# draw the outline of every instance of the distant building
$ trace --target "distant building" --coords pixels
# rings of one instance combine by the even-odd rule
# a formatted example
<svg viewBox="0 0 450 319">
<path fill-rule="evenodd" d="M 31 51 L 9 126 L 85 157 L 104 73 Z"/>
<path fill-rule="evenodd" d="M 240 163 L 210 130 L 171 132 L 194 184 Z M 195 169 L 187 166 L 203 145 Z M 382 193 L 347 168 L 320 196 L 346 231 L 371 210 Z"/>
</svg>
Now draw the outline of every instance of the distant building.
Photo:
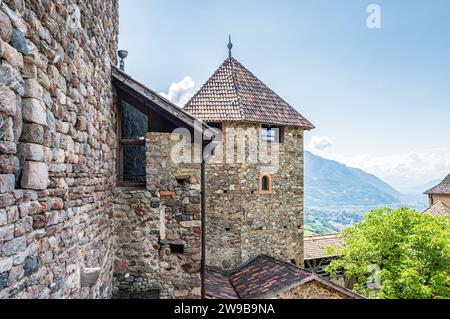
<svg viewBox="0 0 450 319">
<path fill-rule="evenodd" d="M 342 239 L 336 234 L 327 234 L 325 235 L 317 235 L 305 236 L 304 243 L 304 247 L 305 269 L 307 270 L 325 277 L 329 277 L 328 276 L 325 269 L 332 261 L 338 257 L 337 255 L 329 255 L 326 251 L 328 247 L 333 247 L 340 248 L 342 245 Z"/>
<path fill-rule="evenodd" d="M 450 216 L 450 175 L 448 175 L 440 184 L 424 193 L 429 196 L 430 204 L 430 208 L 423 213 L 435 216 Z"/>
</svg>

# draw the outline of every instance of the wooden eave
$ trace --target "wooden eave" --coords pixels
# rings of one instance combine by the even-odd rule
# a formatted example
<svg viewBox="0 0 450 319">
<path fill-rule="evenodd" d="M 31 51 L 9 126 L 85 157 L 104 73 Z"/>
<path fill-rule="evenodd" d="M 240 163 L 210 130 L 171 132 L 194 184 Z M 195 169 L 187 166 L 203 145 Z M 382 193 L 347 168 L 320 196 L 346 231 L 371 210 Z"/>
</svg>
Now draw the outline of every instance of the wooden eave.
<svg viewBox="0 0 450 319">
<path fill-rule="evenodd" d="M 186 112 L 144 85 L 137 81 L 127 74 L 113 66 L 112 71 L 112 78 L 113 84 L 118 91 L 118 95 L 127 97 L 132 100 L 137 101 L 139 105 L 135 105 L 140 111 L 149 116 L 156 113 L 176 126 L 188 129 L 192 132 L 201 134 L 208 140 L 212 140 L 214 137 L 210 127 L 205 123 Z M 195 125 L 196 122 L 201 123 L 201 128 Z"/>
</svg>

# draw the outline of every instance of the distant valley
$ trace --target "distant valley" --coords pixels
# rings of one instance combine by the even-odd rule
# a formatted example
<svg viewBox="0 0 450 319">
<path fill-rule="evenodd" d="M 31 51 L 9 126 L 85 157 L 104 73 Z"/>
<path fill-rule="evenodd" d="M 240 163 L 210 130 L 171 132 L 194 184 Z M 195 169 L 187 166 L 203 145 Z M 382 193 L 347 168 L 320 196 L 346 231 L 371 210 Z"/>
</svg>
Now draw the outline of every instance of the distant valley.
<svg viewBox="0 0 450 319">
<path fill-rule="evenodd" d="M 427 197 L 421 194 L 429 188 L 429 184 L 410 189 L 409 194 L 403 194 L 379 178 L 360 169 L 347 167 L 346 165 L 319 157 L 306 150 L 305 155 L 305 232 L 311 234 L 336 233 L 362 220 L 364 214 L 371 210 L 387 207 L 397 208 L 403 205 L 420 211 L 425 209 L 427 205 Z"/>
</svg>

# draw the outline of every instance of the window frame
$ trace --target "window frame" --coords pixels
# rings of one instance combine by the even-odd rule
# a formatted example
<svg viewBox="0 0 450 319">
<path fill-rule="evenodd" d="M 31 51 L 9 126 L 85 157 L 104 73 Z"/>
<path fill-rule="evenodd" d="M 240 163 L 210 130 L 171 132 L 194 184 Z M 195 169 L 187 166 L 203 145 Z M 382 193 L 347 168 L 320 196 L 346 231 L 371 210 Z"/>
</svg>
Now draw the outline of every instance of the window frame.
<svg viewBox="0 0 450 319">
<path fill-rule="evenodd" d="M 269 125 L 263 125 L 262 124 L 261 129 L 260 137 L 263 142 L 270 143 L 276 143 L 283 144 L 284 142 L 284 127 L 281 127 Z M 263 134 L 266 132 L 273 132 L 273 140 L 269 139 L 266 139 L 268 135 Z"/>
<path fill-rule="evenodd" d="M 259 194 L 262 195 L 269 195 L 273 194 L 273 189 L 272 176 L 269 174 L 261 174 L 259 180 Z M 268 190 L 264 190 L 263 187 L 263 181 L 266 177 L 268 181 Z"/>
<path fill-rule="evenodd" d="M 126 139 L 122 138 L 123 134 L 122 125 L 122 104 L 123 100 L 119 98 L 117 108 L 117 138 L 118 142 L 117 153 L 118 151 L 116 164 L 117 166 L 117 179 L 116 183 L 118 187 L 125 187 L 146 188 L 146 182 L 141 183 L 124 181 L 123 177 L 124 151 L 124 147 L 129 146 L 144 146 L 145 148 L 146 143 L 145 138 L 133 139 Z M 136 109 L 132 104 L 128 104 L 132 107 Z M 148 118 L 149 124 L 150 126 L 150 118 Z"/>
</svg>

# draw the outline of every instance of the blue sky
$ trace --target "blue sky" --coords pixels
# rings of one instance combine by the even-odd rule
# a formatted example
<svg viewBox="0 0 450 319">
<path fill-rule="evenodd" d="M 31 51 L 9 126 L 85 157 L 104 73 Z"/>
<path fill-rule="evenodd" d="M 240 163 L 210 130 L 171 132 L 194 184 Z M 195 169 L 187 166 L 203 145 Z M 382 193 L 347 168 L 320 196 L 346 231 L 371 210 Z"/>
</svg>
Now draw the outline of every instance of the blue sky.
<svg viewBox="0 0 450 319">
<path fill-rule="evenodd" d="M 316 153 L 374 173 L 400 188 L 427 182 L 450 173 L 450 4 L 448 0 L 423 1 L 419 0 L 371 0 L 305 0 L 301 1 L 235 0 L 184 1 L 180 0 L 121 0 L 120 47 L 130 52 L 126 71 L 155 90 L 168 93 L 172 84 L 172 96 L 186 98 L 200 87 L 227 56 L 227 34 L 232 33 L 234 46 L 233 55 L 250 70 L 317 126 L 317 129 L 307 134 L 306 147 Z M 382 29 L 369 29 L 365 23 L 369 15 L 366 11 L 369 4 L 377 4 L 381 7 Z"/>
</svg>

